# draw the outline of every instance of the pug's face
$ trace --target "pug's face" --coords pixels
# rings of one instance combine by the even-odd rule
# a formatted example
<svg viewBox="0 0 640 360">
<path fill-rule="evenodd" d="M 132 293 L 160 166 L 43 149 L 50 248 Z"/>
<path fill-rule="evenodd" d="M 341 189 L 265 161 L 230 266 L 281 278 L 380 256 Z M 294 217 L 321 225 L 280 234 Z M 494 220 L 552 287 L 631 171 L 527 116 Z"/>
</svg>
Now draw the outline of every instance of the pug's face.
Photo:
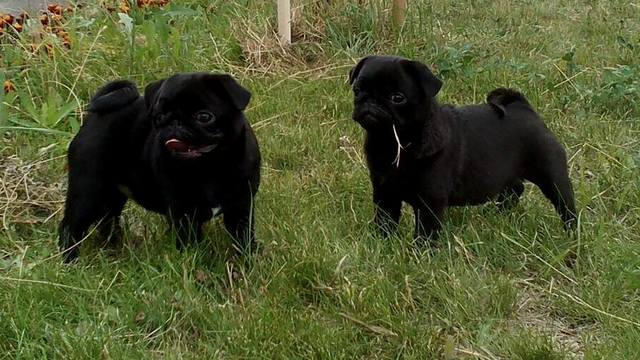
<svg viewBox="0 0 640 360">
<path fill-rule="evenodd" d="M 363 59 L 350 71 L 349 81 L 352 86 L 354 95 L 354 104 L 353 119 L 361 125 L 366 131 L 390 131 L 393 125 L 402 129 L 424 117 L 429 109 L 430 100 L 436 95 L 442 86 L 442 82 L 434 76 L 426 66 L 416 61 L 411 61 L 400 57 L 384 56 L 371 56 Z"/>
<path fill-rule="evenodd" d="M 230 142 L 240 131 L 242 123 L 238 117 L 242 116 L 241 112 L 246 108 L 251 96 L 249 92 L 241 86 L 230 75 L 222 75 L 202 73 L 188 73 L 175 75 L 166 79 L 150 84 L 145 91 L 145 99 L 149 113 L 153 122 L 154 135 L 156 139 L 171 156 L 177 159 L 194 159 L 215 151 L 226 142 Z"/>
</svg>

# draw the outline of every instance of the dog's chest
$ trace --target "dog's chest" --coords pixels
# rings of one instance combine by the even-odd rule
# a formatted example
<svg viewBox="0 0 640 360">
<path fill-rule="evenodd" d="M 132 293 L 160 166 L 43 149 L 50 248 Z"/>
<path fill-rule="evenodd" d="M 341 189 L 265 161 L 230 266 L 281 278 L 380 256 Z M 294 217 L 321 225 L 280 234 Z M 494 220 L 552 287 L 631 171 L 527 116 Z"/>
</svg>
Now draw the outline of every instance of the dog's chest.
<svg viewBox="0 0 640 360">
<path fill-rule="evenodd" d="M 400 165 L 392 164 L 385 165 L 379 164 L 370 168 L 373 176 L 379 184 L 385 187 L 393 187 L 398 194 L 413 194 L 419 186 L 419 177 L 415 168 L 408 162 L 405 163 Z"/>
<path fill-rule="evenodd" d="M 221 206 L 223 193 L 223 189 L 218 184 L 206 183 L 190 183 L 188 184 L 180 184 L 175 186 L 172 191 L 176 196 L 178 202 L 195 207 L 217 208 Z"/>
<path fill-rule="evenodd" d="M 203 187 L 202 191 L 207 202 L 207 206 L 214 209 L 214 216 L 221 210 L 221 195 L 219 192 L 217 187 L 213 185 Z M 218 209 L 217 212 L 215 209 Z"/>
<path fill-rule="evenodd" d="M 120 193 L 133 200 L 146 209 L 160 213 L 166 213 L 169 208 L 175 207 L 185 209 L 207 208 L 212 209 L 214 216 L 221 212 L 223 192 L 214 184 L 196 183 L 162 183 L 154 184 L 153 182 L 139 183 L 134 182 L 117 184 L 117 188 Z"/>
</svg>

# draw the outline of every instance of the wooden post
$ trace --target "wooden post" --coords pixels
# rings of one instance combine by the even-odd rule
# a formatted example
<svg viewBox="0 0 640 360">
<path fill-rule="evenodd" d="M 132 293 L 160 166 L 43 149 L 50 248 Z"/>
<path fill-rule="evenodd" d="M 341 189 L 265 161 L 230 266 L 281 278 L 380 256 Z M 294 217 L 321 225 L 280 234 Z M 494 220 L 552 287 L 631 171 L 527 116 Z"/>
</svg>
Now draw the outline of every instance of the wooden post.
<svg viewBox="0 0 640 360">
<path fill-rule="evenodd" d="M 403 26 L 406 18 L 407 0 L 393 0 L 392 14 L 394 23 L 395 26 L 399 27 Z"/>
<path fill-rule="evenodd" d="M 291 7 L 290 0 L 278 0 L 277 10 L 278 12 L 278 29 L 280 40 L 283 45 L 291 45 Z"/>
</svg>

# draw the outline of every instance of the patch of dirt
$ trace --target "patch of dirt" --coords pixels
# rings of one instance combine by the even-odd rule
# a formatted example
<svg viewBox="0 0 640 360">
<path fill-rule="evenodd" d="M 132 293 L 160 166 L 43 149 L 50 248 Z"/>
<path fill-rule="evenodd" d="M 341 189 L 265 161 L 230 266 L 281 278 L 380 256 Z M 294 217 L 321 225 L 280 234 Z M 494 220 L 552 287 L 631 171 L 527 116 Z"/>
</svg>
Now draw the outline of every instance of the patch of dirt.
<svg viewBox="0 0 640 360">
<path fill-rule="evenodd" d="M 566 358 L 579 360 L 584 359 L 585 353 L 585 338 L 589 338 L 589 342 L 593 343 L 593 333 L 599 333 L 600 329 L 598 325 L 594 323 L 580 324 L 573 323 L 568 319 L 563 318 L 553 313 L 548 304 L 550 303 L 549 294 L 534 289 L 528 288 L 520 292 L 514 319 L 510 321 L 509 326 L 516 328 L 523 328 L 532 332 L 548 336 L 556 349 L 565 351 Z"/>
</svg>

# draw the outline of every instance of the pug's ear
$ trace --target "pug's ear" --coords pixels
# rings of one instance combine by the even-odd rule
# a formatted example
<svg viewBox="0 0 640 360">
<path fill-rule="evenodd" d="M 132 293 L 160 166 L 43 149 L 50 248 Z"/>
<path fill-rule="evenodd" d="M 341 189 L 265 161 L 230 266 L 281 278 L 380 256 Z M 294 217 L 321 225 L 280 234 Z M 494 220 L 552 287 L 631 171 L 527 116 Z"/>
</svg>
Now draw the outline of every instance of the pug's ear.
<svg viewBox="0 0 640 360">
<path fill-rule="evenodd" d="M 430 98 L 432 98 L 436 96 L 440 90 L 443 84 L 442 81 L 435 76 L 426 65 L 418 61 L 406 60 L 404 64 L 412 75 L 416 78 L 426 95 Z"/>
<path fill-rule="evenodd" d="M 369 59 L 370 59 L 370 56 L 367 56 L 359 61 L 350 71 L 349 74 L 349 84 L 352 85 L 355 81 L 355 80 L 358 76 L 365 62 Z"/>
<path fill-rule="evenodd" d="M 230 100 L 233 105 L 236 109 L 241 111 L 245 109 L 248 105 L 250 101 L 251 97 L 251 93 L 245 88 L 238 83 L 232 76 L 225 74 L 208 74 L 206 76 L 208 80 L 213 82 L 221 86 Z"/>
<path fill-rule="evenodd" d="M 155 105 L 159 90 L 161 86 L 166 79 L 164 79 L 153 82 L 146 86 L 144 94 L 145 103 L 148 110 L 149 109 L 154 105 Z"/>
</svg>

